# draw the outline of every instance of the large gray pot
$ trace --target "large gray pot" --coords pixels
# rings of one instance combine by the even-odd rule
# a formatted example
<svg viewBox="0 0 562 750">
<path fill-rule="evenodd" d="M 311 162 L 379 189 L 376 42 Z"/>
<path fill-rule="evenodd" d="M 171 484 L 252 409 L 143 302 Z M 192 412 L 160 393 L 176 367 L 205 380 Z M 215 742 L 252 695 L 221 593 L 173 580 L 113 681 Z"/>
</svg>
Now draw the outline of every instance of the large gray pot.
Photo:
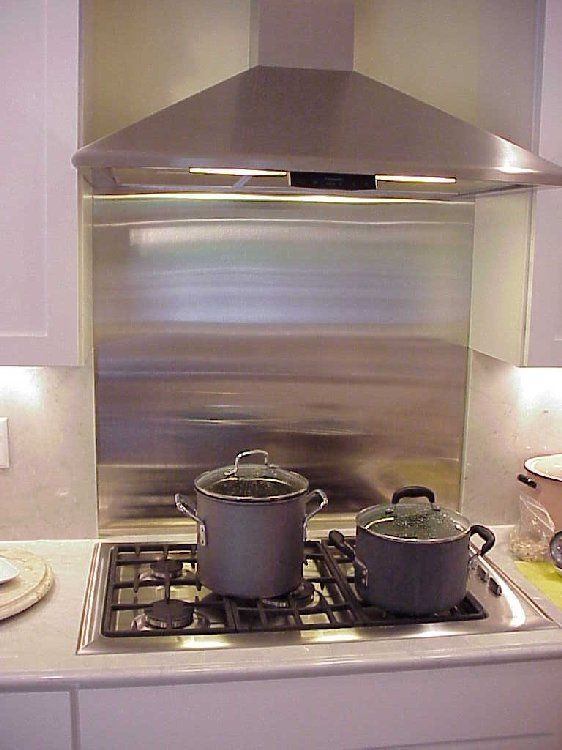
<svg viewBox="0 0 562 750">
<path fill-rule="evenodd" d="M 197 558 L 198 575 L 202 584 L 216 593 L 244 598 L 262 598 L 283 595 L 296 588 L 301 581 L 307 521 L 325 506 L 328 500 L 324 492 L 318 489 L 308 493 L 309 483 L 305 477 L 269 464 L 267 452 L 259 450 L 239 452 L 233 465 L 202 473 L 195 481 L 197 503 L 194 508 L 191 498 L 177 494 L 175 500 L 178 509 L 198 522 Z M 264 464 L 242 464 L 241 459 L 254 455 L 263 456 Z"/>
<path fill-rule="evenodd" d="M 364 600 L 388 612 L 410 615 L 425 615 L 447 610 L 460 603 L 466 594 L 471 535 L 478 534 L 485 542 L 477 554 L 484 555 L 492 548 L 495 538 L 492 532 L 484 526 L 470 524 L 463 516 L 449 509 L 442 510 L 435 505 L 434 493 L 428 488 L 415 486 L 404 488 L 394 493 L 391 506 L 379 505 L 364 509 L 356 517 L 356 539 L 355 550 L 347 544 L 340 532 L 330 532 L 329 538 L 345 555 L 354 560 L 356 589 Z M 419 503 L 398 504 L 402 498 L 428 498 L 430 505 L 425 507 Z"/>
</svg>

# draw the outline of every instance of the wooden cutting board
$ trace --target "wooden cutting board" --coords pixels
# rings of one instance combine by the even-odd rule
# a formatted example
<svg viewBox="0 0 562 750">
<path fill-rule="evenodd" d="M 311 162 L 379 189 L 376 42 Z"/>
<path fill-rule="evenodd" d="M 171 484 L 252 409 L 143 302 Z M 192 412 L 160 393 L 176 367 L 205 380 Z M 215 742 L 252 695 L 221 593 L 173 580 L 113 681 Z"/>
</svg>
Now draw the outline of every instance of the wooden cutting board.
<svg viewBox="0 0 562 750">
<path fill-rule="evenodd" d="M 19 571 L 19 575 L 10 581 L 0 584 L 0 620 L 10 617 L 30 607 L 44 597 L 51 587 L 54 579 L 52 571 L 48 564 L 41 558 L 34 554 L 25 550 L 13 548 L 0 549 L 0 555 L 10 561 Z"/>
</svg>

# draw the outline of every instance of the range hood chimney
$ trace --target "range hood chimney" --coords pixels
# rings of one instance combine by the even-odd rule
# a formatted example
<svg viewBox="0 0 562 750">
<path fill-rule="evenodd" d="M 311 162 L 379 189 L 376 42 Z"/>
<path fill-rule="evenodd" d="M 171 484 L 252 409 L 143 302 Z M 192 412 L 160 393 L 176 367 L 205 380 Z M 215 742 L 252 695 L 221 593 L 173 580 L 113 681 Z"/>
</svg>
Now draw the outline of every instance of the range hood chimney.
<svg viewBox="0 0 562 750">
<path fill-rule="evenodd" d="M 354 62 L 354 0 L 253 0 L 251 8 L 250 37 L 250 67 L 258 66 L 352 71 Z"/>
<path fill-rule="evenodd" d="M 72 161 L 99 194 L 170 192 L 236 194 L 247 192 L 278 196 L 325 193 L 360 196 L 364 198 L 410 195 L 443 198 L 528 186 L 547 185 L 562 186 L 562 168 L 506 140 L 474 126 L 359 73 L 353 71 L 354 7 L 352 0 L 253 0 L 250 27 L 250 69 L 79 149 Z"/>
</svg>

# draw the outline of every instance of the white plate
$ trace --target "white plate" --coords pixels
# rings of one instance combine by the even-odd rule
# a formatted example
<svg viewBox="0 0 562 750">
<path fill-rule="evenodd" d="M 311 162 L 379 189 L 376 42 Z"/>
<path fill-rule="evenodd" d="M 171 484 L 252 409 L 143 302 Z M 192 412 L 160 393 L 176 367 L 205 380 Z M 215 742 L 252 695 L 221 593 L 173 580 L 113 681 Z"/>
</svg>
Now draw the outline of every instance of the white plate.
<svg viewBox="0 0 562 750">
<path fill-rule="evenodd" d="M 0 584 L 5 583 L 12 580 L 19 575 L 19 570 L 8 560 L 6 558 L 0 557 Z"/>
</svg>

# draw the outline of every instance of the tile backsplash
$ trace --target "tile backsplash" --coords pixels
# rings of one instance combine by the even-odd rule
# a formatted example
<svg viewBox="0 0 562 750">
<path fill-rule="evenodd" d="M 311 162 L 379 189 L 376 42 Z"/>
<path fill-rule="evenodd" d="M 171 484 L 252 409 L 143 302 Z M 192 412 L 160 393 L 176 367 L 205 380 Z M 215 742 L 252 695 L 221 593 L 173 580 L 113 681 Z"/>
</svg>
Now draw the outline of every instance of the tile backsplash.
<svg viewBox="0 0 562 750">
<path fill-rule="evenodd" d="M 0 539 L 75 538 L 95 537 L 97 533 L 96 515 L 95 458 L 93 403 L 93 371 L 91 364 L 84 367 L 52 368 L 34 368 L 0 367 L 0 416 L 9 418 L 10 469 L 0 469 Z"/>
<path fill-rule="evenodd" d="M 518 499 L 522 486 L 515 478 L 522 471 L 524 459 L 537 455 L 562 452 L 562 368 L 518 368 L 482 354 L 471 352 L 469 366 L 468 402 L 465 441 L 464 487 L 462 505 L 463 511 L 470 519 L 492 523 L 511 523 L 518 519 Z"/>
<path fill-rule="evenodd" d="M 80 368 L 0 368 L 0 415 L 9 417 L 11 468 L 0 470 L 0 539 L 71 538 L 97 536 L 92 366 Z M 464 477 L 463 511 L 469 518 L 486 523 L 508 523 L 516 520 L 520 487 L 515 478 L 525 458 L 535 455 L 562 451 L 562 369 L 520 369 L 473 351 L 470 356 L 470 367 Z"/>
</svg>

